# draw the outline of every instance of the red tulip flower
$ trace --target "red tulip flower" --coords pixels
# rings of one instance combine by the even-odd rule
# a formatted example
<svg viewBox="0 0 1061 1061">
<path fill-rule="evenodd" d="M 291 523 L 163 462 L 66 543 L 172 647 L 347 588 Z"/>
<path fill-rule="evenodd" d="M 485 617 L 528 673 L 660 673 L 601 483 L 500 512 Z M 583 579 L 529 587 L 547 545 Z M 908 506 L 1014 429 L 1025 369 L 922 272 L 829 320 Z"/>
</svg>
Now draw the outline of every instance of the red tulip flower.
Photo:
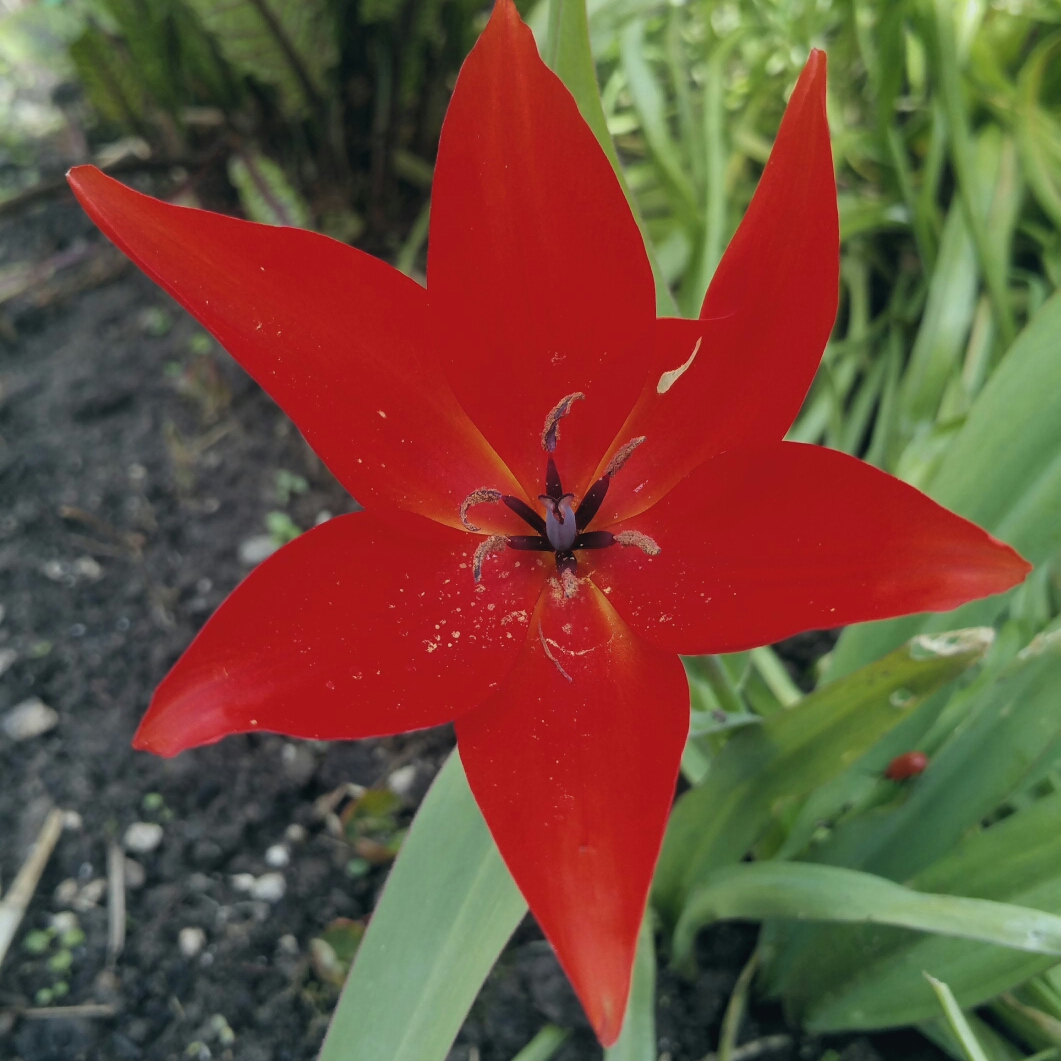
<svg viewBox="0 0 1061 1061">
<path fill-rule="evenodd" d="M 698 320 L 657 319 L 643 240 L 608 161 L 563 84 L 545 67 L 511 0 L 500 1 L 459 76 L 444 126 L 435 171 L 426 290 L 381 261 L 310 231 L 262 226 L 151 200 L 84 166 L 69 175 L 75 194 L 104 233 L 207 328 L 288 413 L 333 473 L 365 508 L 312 529 L 259 566 L 222 605 L 157 690 L 134 744 L 165 756 L 239 732 L 267 731 L 326 740 L 365 738 L 453 722 L 468 781 L 508 867 L 567 972 L 603 1044 L 621 1033 L 636 941 L 689 727 L 689 690 L 678 654 L 731 652 L 806 630 L 954 606 L 1014 586 L 1030 568 L 1014 551 L 905 484 L 841 452 L 783 441 L 811 382 L 837 312 L 839 247 L 836 196 L 825 108 L 826 56 L 815 51 L 797 83 L 757 192 L 717 271 Z"/>
</svg>

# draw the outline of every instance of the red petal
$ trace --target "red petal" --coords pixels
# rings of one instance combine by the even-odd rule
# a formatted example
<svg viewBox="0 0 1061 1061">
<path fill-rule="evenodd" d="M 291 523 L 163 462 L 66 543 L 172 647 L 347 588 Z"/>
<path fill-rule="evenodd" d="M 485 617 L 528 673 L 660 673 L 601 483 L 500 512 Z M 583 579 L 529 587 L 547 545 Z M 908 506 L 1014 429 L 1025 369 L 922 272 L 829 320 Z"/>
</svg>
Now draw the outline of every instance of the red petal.
<svg viewBox="0 0 1061 1061">
<path fill-rule="evenodd" d="M 541 492 L 545 463 L 540 439 L 547 414 L 565 395 L 585 393 L 562 428 L 557 461 L 567 489 L 582 487 L 632 408 L 646 378 L 645 350 L 655 314 L 653 283 L 640 233 L 610 164 L 563 84 L 541 61 L 530 31 L 521 21 L 511 0 L 497 0 L 492 18 L 460 72 L 443 128 L 433 187 L 428 276 L 432 312 L 441 334 L 443 366 L 461 404 L 533 496 Z"/>
<path fill-rule="evenodd" d="M 634 636 L 591 583 L 583 582 L 574 599 L 564 599 L 553 583 L 543 594 L 515 669 L 495 696 L 456 722 L 458 744 L 471 788 L 507 864 L 573 984 L 603 1045 L 611 1045 L 621 1032 L 638 932 L 671 803 L 689 722 L 689 692 L 683 669 L 675 655 L 658 651 Z"/>
<path fill-rule="evenodd" d="M 303 535 L 263 563 L 223 603 L 160 686 L 135 738 L 135 747 L 168 756 L 237 732 L 268 731 L 328 740 L 362 738 L 437 725 L 474 706 L 495 689 L 515 663 L 543 582 L 546 558 L 521 553 L 516 564 L 508 555 L 490 560 L 479 588 L 472 583 L 471 556 L 479 538 L 409 516 L 400 530 L 367 512 L 335 518 Z"/>
<path fill-rule="evenodd" d="M 581 554 L 612 604 L 637 633 L 665 648 L 686 653 L 729 652 L 765 644 L 802 631 L 926 611 L 947 611 L 973 599 L 1001 592 L 1020 582 L 1031 568 L 1013 549 L 942 507 L 912 487 L 842 453 L 815 446 L 779 443 L 761 449 L 732 451 L 704 463 L 654 507 L 611 530 L 637 530 L 653 538 L 661 552 L 651 557 L 634 545 Z"/>
<path fill-rule="evenodd" d="M 836 191 L 826 112 L 826 57 L 814 50 L 795 87 L 755 195 L 714 276 L 700 314 L 701 322 L 663 321 L 654 345 L 654 368 L 634 415 L 616 440 L 616 446 L 637 435 L 648 436 L 628 474 L 618 478 L 607 500 L 607 512 L 619 519 L 647 508 L 705 459 L 730 448 L 779 441 L 791 425 L 807 393 L 834 322 L 838 296 L 839 236 Z M 686 363 L 698 339 L 703 341 L 689 368 L 662 395 L 658 391 L 663 374 Z"/>
<path fill-rule="evenodd" d="M 459 504 L 475 489 L 488 485 L 511 493 L 516 483 L 454 399 L 433 353 L 424 289 L 381 261 L 324 236 L 297 229 L 266 226 L 159 202 L 125 187 L 89 166 L 72 169 L 69 182 L 82 205 L 107 237 L 205 326 L 291 417 L 334 474 L 361 503 L 394 505 L 459 527 Z"/>
</svg>

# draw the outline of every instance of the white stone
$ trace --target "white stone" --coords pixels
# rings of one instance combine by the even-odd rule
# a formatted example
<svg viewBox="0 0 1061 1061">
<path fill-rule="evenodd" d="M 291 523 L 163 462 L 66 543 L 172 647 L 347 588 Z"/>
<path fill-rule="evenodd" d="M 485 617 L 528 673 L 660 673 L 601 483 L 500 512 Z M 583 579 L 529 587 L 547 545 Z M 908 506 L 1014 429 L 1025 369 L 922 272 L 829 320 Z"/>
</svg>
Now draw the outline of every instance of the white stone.
<svg viewBox="0 0 1061 1061">
<path fill-rule="evenodd" d="M 408 764 L 392 772 L 387 780 L 387 787 L 396 795 L 404 797 L 409 793 L 415 781 L 418 767 L 414 764 Z"/>
<path fill-rule="evenodd" d="M 54 709 L 46 705 L 36 696 L 23 701 L 6 713 L 0 722 L 0 726 L 8 737 L 15 741 L 27 740 L 50 731 L 57 725 L 59 717 Z"/>
<path fill-rule="evenodd" d="M 238 547 L 238 557 L 241 563 L 247 566 L 255 566 L 274 553 L 279 547 L 277 542 L 269 535 L 256 535 L 243 541 Z"/>
<path fill-rule="evenodd" d="M 17 661 L 18 657 L 17 651 L 11 648 L 2 648 L 0 651 L 0 675 L 2 675 Z"/>
<path fill-rule="evenodd" d="M 287 847 L 283 844 L 274 844 L 267 849 L 264 857 L 266 864 L 272 868 L 277 869 L 282 868 L 288 865 L 290 861 L 290 854 Z"/>
<path fill-rule="evenodd" d="M 62 911 L 53 915 L 50 920 L 51 927 L 56 933 L 61 934 L 77 929 L 79 926 L 77 915 L 70 911 Z"/>
<path fill-rule="evenodd" d="M 76 880 L 71 877 L 62 881 L 55 889 L 54 897 L 57 904 L 61 906 L 68 906 L 74 901 L 78 894 L 79 889 Z"/>
<path fill-rule="evenodd" d="M 63 813 L 63 829 L 73 832 L 81 831 L 83 825 L 83 820 L 81 815 L 76 811 L 72 810 L 68 810 Z"/>
<path fill-rule="evenodd" d="M 285 831 L 285 838 L 289 843 L 298 844 L 305 842 L 307 838 L 307 831 L 301 824 L 295 823 L 290 823 Z"/>
<path fill-rule="evenodd" d="M 137 890 L 143 886 L 146 880 L 146 872 L 143 866 L 139 862 L 127 857 L 124 861 L 124 879 L 125 887 L 130 890 Z"/>
<path fill-rule="evenodd" d="M 297 938 L 292 934 L 288 933 L 281 936 L 277 942 L 277 950 L 281 953 L 290 956 L 296 956 L 299 952 L 299 946 Z"/>
<path fill-rule="evenodd" d="M 277 902 L 284 897 L 286 889 L 286 882 L 284 876 L 278 872 L 265 873 L 256 879 L 250 893 L 253 898 L 271 903 Z"/>
<path fill-rule="evenodd" d="M 152 852 L 159 846 L 163 838 L 163 830 L 160 824 L 149 822 L 134 822 L 126 830 L 123 839 L 123 844 L 127 851 L 143 854 Z"/>
<path fill-rule="evenodd" d="M 100 564 L 93 558 L 89 556 L 83 556 L 74 561 L 73 566 L 74 573 L 81 577 L 87 578 L 93 581 L 97 580 L 102 576 L 103 570 Z"/>
<path fill-rule="evenodd" d="M 97 906 L 105 896 L 107 889 L 107 881 L 103 878 L 97 878 L 90 881 L 80 888 L 72 903 L 74 909 L 84 912 Z"/>
<path fill-rule="evenodd" d="M 255 882 L 255 876 L 249 873 L 239 873 L 231 876 L 231 884 L 234 890 L 241 892 L 248 893 L 254 888 Z"/>
<path fill-rule="evenodd" d="M 195 958 L 202 950 L 206 943 L 206 934 L 200 927 L 185 927 L 180 930 L 178 937 L 178 944 L 181 954 L 186 958 Z"/>
</svg>

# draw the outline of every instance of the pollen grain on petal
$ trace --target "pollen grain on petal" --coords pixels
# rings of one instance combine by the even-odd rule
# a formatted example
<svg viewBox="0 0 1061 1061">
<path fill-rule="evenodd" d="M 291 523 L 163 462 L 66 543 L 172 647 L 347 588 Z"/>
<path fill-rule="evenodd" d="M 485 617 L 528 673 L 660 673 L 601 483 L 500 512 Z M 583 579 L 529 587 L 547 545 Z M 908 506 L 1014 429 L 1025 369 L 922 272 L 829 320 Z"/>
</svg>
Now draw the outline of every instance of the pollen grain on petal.
<svg viewBox="0 0 1061 1061">
<path fill-rule="evenodd" d="M 482 566 L 488 556 L 503 551 L 507 545 L 506 537 L 499 535 L 491 535 L 480 543 L 474 554 L 472 567 L 474 583 L 479 583 L 482 575 Z"/>
<path fill-rule="evenodd" d="M 615 542 L 622 546 L 627 547 L 631 546 L 639 548 L 649 556 L 656 556 L 661 553 L 661 549 L 657 542 L 649 536 L 636 530 L 625 530 L 614 535 Z"/>
<path fill-rule="evenodd" d="M 701 346 L 702 337 L 697 340 L 689 357 L 682 365 L 675 369 L 666 371 L 660 376 L 656 390 L 659 395 L 665 394 L 692 365 Z"/>
<path fill-rule="evenodd" d="M 619 472 L 636 449 L 646 441 L 646 436 L 642 435 L 631 439 L 620 447 L 612 457 L 607 466 L 604 474 L 609 477 L 613 477 Z"/>
<path fill-rule="evenodd" d="M 467 516 L 468 512 L 471 508 L 481 504 L 496 503 L 503 497 L 499 490 L 484 487 L 474 491 L 461 503 L 459 517 L 463 526 L 471 532 L 477 532 L 481 529 L 470 522 Z"/>
<path fill-rule="evenodd" d="M 559 437 L 559 422 L 568 415 L 574 402 L 585 399 L 585 394 L 581 392 L 575 392 L 561 399 L 547 415 L 541 437 L 542 446 L 545 451 L 551 453 L 555 450 Z"/>
</svg>

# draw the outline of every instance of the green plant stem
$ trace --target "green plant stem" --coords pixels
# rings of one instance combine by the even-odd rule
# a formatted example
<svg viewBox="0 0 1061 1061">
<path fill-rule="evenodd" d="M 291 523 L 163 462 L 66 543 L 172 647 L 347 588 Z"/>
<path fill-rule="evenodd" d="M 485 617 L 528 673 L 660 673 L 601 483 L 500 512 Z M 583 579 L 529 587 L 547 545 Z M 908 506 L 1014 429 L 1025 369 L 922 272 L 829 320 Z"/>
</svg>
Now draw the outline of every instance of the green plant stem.
<svg viewBox="0 0 1061 1061">
<path fill-rule="evenodd" d="M 570 1031 L 548 1023 L 534 1037 L 526 1046 L 522 1048 L 512 1061 L 549 1061 L 570 1035 Z"/>
<path fill-rule="evenodd" d="M 721 1027 L 719 1044 L 717 1054 L 717 1061 L 732 1061 L 733 1055 L 746 1009 L 748 996 L 759 962 L 759 951 L 757 947 L 741 971 L 727 1005 Z"/>
<path fill-rule="evenodd" d="M 926 973 L 923 974 L 936 994 L 949 1026 L 956 1037 L 968 1061 L 988 1061 L 987 1056 L 968 1023 L 952 992 L 946 984 Z"/>
<path fill-rule="evenodd" d="M 549 27 L 550 38 L 545 45 L 546 61 L 572 94 L 583 118 L 590 127 L 611 163 L 634 216 L 641 230 L 656 286 L 657 313 L 662 316 L 676 316 L 678 309 L 661 270 L 634 196 L 629 187 L 608 129 L 596 77 L 596 70 L 590 46 L 588 24 L 584 0 L 550 0 Z"/>
<path fill-rule="evenodd" d="M 977 178 L 973 145 L 968 125 L 960 78 L 954 22 L 954 7 L 950 0 L 934 0 L 934 9 L 939 65 L 940 87 L 947 118 L 952 159 L 957 179 L 958 190 L 996 318 L 1000 337 L 1005 347 L 1009 346 L 1017 333 L 1008 299 L 1004 263 L 994 251 L 984 216 L 979 208 L 975 185 Z"/>
</svg>

